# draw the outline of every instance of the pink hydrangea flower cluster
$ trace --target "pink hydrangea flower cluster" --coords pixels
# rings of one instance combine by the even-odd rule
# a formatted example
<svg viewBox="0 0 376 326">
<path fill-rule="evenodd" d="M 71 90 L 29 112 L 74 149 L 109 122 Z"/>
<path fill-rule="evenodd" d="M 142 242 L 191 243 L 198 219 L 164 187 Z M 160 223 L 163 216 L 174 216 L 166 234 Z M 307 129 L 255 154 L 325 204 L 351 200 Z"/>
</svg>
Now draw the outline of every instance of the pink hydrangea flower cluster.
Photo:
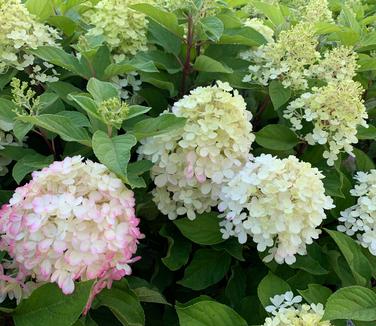
<svg viewBox="0 0 376 326">
<path fill-rule="evenodd" d="M 131 273 L 130 263 L 138 259 L 133 257 L 137 249 L 138 239 L 143 237 L 138 227 L 139 221 L 135 215 L 135 201 L 133 193 L 112 173 L 103 165 L 88 160 L 84 162 L 80 156 L 66 158 L 32 174 L 32 180 L 24 186 L 17 188 L 9 203 L 0 209 L 0 250 L 6 250 L 23 272 L 30 275 L 37 282 L 56 282 L 66 295 L 74 292 L 74 280 L 97 280 L 92 295 L 96 294 L 105 287 L 110 287 L 113 280 L 118 280 Z"/>
</svg>

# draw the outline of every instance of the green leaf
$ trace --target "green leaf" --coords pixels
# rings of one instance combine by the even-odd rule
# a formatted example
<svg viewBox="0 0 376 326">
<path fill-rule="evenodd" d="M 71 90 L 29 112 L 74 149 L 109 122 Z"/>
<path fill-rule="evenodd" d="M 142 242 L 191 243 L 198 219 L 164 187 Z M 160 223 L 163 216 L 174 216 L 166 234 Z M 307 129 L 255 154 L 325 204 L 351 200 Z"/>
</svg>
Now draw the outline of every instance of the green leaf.
<svg viewBox="0 0 376 326">
<path fill-rule="evenodd" d="M 269 94 L 275 110 L 277 110 L 283 105 L 288 102 L 291 96 L 291 89 L 289 88 L 285 88 L 280 81 L 272 80 L 269 86 Z"/>
<path fill-rule="evenodd" d="M 257 291 L 260 302 L 265 307 L 271 304 L 270 299 L 276 295 L 280 295 L 285 293 L 288 291 L 292 291 L 288 283 L 277 276 L 270 272 L 261 280 L 258 286 Z"/>
<path fill-rule="evenodd" d="M 143 13 L 168 30 L 178 36 L 181 36 L 183 33 L 183 28 L 179 26 L 177 16 L 174 14 L 160 9 L 149 4 L 143 3 L 139 3 L 141 4 L 136 4 L 131 6 L 131 8 Z"/>
<path fill-rule="evenodd" d="M 143 279 L 136 277 L 131 276 L 133 277 L 127 277 L 127 281 L 131 290 L 133 291 L 141 302 L 164 304 L 169 305 L 169 304 L 164 297 L 155 286 L 151 285 L 150 283 Z"/>
<path fill-rule="evenodd" d="M 259 11 L 263 13 L 266 17 L 268 17 L 272 24 L 276 27 L 280 25 L 285 23 L 286 21 L 281 10 L 280 6 L 277 4 L 278 5 L 273 4 L 269 4 L 265 2 L 257 1 L 252 1 L 252 5 Z"/>
<path fill-rule="evenodd" d="M 219 40 L 219 44 L 239 44 L 249 46 L 259 46 L 268 42 L 266 40 L 260 33 L 253 29 L 249 27 L 241 27 L 243 28 L 226 29 L 222 35 L 221 39 Z"/>
<path fill-rule="evenodd" d="M 38 18 L 38 20 L 42 21 L 46 20 L 49 16 L 54 15 L 54 11 L 53 4 L 54 3 L 49 0 L 28 0 L 24 3 L 29 12 L 34 15 Z"/>
<path fill-rule="evenodd" d="M 220 221 L 217 214 L 213 212 L 200 214 L 193 220 L 189 220 L 188 218 L 184 218 L 178 219 L 173 221 L 183 235 L 187 238 L 195 243 L 203 245 L 211 245 L 226 241 L 222 237 L 222 233 L 220 232 L 219 221 Z"/>
<path fill-rule="evenodd" d="M 68 98 L 78 104 L 88 115 L 93 117 L 101 121 L 101 117 L 98 112 L 98 108 L 96 102 L 90 97 L 83 93 L 81 94 L 70 94 L 69 93 Z"/>
<path fill-rule="evenodd" d="M 177 283 L 186 287 L 197 291 L 202 290 L 222 280 L 229 268 L 231 263 L 231 256 L 224 251 L 217 251 L 210 249 L 198 249 L 195 253 L 191 262 L 185 270 L 183 279 L 177 282 Z"/>
<path fill-rule="evenodd" d="M 24 178 L 29 173 L 47 166 L 53 162 L 53 156 L 47 156 L 49 157 L 36 153 L 34 154 L 28 154 L 22 157 L 14 166 L 12 171 L 12 175 L 16 182 L 19 184 Z"/>
<path fill-rule="evenodd" d="M 298 143 L 298 139 L 295 133 L 286 126 L 278 124 L 271 124 L 266 126 L 262 129 L 256 133 L 256 142 L 261 146 L 268 149 L 277 150 L 288 150 L 294 148 Z"/>
<path fill-rule="evenodd" d="M 233 257 L 237 259 L 238 260 L 243 261 L 245 260 L 243 256 L 243 247 L 244 246 L 239 243 L 237 238 L 231 238 L 223 242 L 219 243 L 218 243 L 212 246 L 213 249 L 218 250 L 224 250 Z"/>
<path fill-rule="evenodd" d="M 0 98 L 0 128 L 4 131 L 9 131 L 13 129 L 14 121 L 14 119 L 18 116 L 13 112 L 14 106 L 13 102 L 3 98 Z"/>
<path fill-rule="evenodd" d="M 89 93 L 90 93 L 97 104 L 98 104 L 106 100 L 113 98 L 118 98 L 119 96 L 119 92 L 118 90 L 112 83 L 108 82 L 104 82 L 99 80 L 95 78 L 90 78 L 87 85 L 87 89 Z"/>
<path fill-rule="evenodd" d="M 177 306 L 176 309 L 179 319 L 180 326 L 227 326 L 231 325 L 242 326 L 247 326 L 247 322 L 239 315 L 235 311 L 229 307 L 220 303 L 213 301 L 201 301 L 185 307 L 181 306 Z"/>
<path fill-rule="evenodd" d="M 64 295 L 59 287 L 55 284 L 50 283 L 43 285 L 35 290 L 29 298 L 22 301 L 13 314 L 13 318 L 16 326 L 34 326 L 39 325 L 70 326 L 79 318 L 87 302 L 93 283 L 91 280 L 87 282 L 80 282 L 75 284 L 75 291 L 70 295 Z"/>
<path fill-rule="evenodd" d="M 113 172 L 125 182 L 127 182 L 127 174 L 126 176 L 127 167 L 130 157 L 130 153 L 131 149 L 137 142 L 133 135 L 125 135 L 115 136 L 111 138 L 103 131 L 96 131 L 94 135 L 92 140 L 93 150 L 96 156 L 101 163 L 107 166 L 109 170 Z"/>
<path fill-rule="evenodd" d="M 208 39 L 215 42 L 218 41 L 223 33 L 224 29 L 224 25 L 222 21 L 219 18 L 211 16 L 209 16 L 201 19 L 199 22 Z"/>
<path fill-rule="evenodd" d="M 51 25 L 62 31 L 68 37 L 73 35 L 77 27 L 77 26 L 76 22 L 68 17 L 64 16 L 52 16 L 48 18 L 47 22 Z"/>
<path fill-rule="evenodd" d="M 32 54 L 40 58 L 53 64 L 64 68 L 69 71 L 78 75 L 84 78 L 87 78 L 91 76 L 91 72 L 89 68 L 81 63 L 77 58 L 70 54 L 66 53 L 63 49 L 51 46 L 41 46 L 34 50 L 29 50 Z"/>
<path fill-rule="evenodd" d="M 238 264 L 231 267 L 232 272 L 226 287 L 225 292 L 226 297 L 231 301 L 232 307 L 239 307 L 243 298 L 246 296 L 247 280 L 246 274 L 242 268 Z"/>
<path fill-rule="evenodd" d="M 148 32 L 149 32 L 148 38 L 150 43 L 158 45 L 164 49 L 168 53 L 174 54 L 176 56 L 180 55 L 181 47 L 182 43 L 180 38 L 165 28 L 154 21 L 150 19 L 149 24 L 149 28 Z"/>
<path fill-rule="evenodd" d="M 323 173 L 325 177 L 323 180 L 324 185 L 326 194 L 332 197 L 346 198 L 345 197 L 342 190 L 344 184 L 345 178 L 344 174 L 340 171 L 336 170 L 335 168 L 331 168 L 325 167 L 326 168 L 322 168 L 322 173 Z"/>
<path fill-rule="evenodd" d="M 72 120 L 67 117 L 55 114 L 45 114 L 37 116 L 25 116 L 16 118 L 24 122 L 33 124 L 57 134 L 65 141 L 74 141 L 90 147 L 91 145 L 91 141 L 90 137 L 87 132 L 87 130 L 81 127 L 74 125 Z"/>
<path fill-rule="evenodd" d="M 105 78 L 109 79 L 114 76 L 134 72 L 136 71 L 141 72 L 150 72 L 148 73 L 158 72 L 158 68 L 154 65 L 153 61 L 145 57 L 141 51 L 140 53 L 130 60 L 126 60 L 119 63 L 114 64 L 110 64 L 105 70 Z"/>
<path fill-rule="evenodd" d="M 173 74 L 178 72 L 182 70 L 182 66 L 174 55 L 158 50 L 151 50 L 153 51 L 142 52 L 137 56 L 142 57 L 145 61 L 149 60 L 155 64 L 158 68 L 165 70 L 170 74 Z"/>
<path fill-rule="evenodd" d="M 173 97 L 177 95 L 177 91 L 175 87 L 176 84 L 172 78 L 172 76 L 167 73 L 162 71 L 163 72 L 155 73 L 148 73 L 144 72 L 140 73 L 141 79 L 144 82 L 153 85 L 158 88 L 169 91 L 171 97 Z"/>
<path fill-rule="evenodd" d="M 187 264 L 191 250 L 192 246 L 190 242 L 181 235 L 171 223 L 167 223 L 169 224 L 165 224 L 159 232 L 160 235 L 164 237 L 168 240 L 168 248 L 166 256 L 162 260 L 162 261 L 166 267 L 173 271 L 175 271 L 179 269 L 183 266 Z"/>
<path fill-rule="evenodd" d="M 148 112 L 152 109 L 151 107 L 147 107 L 139 105 L 133 105 L 129 106 L 129 111 L 127 116 L 126 119 L 127 120 L 135 117 Z"/>
<path fill-rule="evenodd" d="M 366 140 L 370 139 L 372 140 L 376 140 L 376 127 L 373 125 L 369 125 L 368 128 L 366 128 L 362 126 L 358 126 L 357 131 L 357 138 L 360 140 Z"/>
<path fill-rule="evenodd" d="M 369 262 L 362 252 L 361 248 L 353 239 L 346 235 L 340 232 L 331 230 L 325 229 L 327 233 L 331 236 L 341 251 L 347 262 L 358 285 L 367 285 L 372 275 L 372 271 Z"/>
<path fill-rule="evenodd" d="M 167 114 L 163 114 L 155 118 L 151 118 L 142 120 L 135 124 L 133 128 L 130 132 L 134 134 L 138 141 L 145 138 L 162 134 L 181 128 L 185 125 L 186 118 L 177 117 L 173 114 Z"/>
<path fill-rule="evenodd" d="M 356 70 L 359 72 L 369 71 L 373 71 L 376 70 L 376 58 L 363 54 L 359 54 L 358 64 L 360 67 Z"/>
<path fill-rule="evenodd" d="M 201 55 L 196 58 L 195 64 L 194 62 L 193 68 L 198 71 L 204 72 L 221 73 L 225 73 L 229 74 L 233 72 L 234 71 L 230 68 L 224 65 L 218 61 L 204 55 Z"/>
<path fill-rule="evenodd" d="M 353 152 L 355 155 L 355 159 L 356 167 L 358 171 L 368 171 L 375 168 L 375 165 L 372 160 L 366 153 L 359 149 L 355 148 L 354 147 Z"/>
<path fill-rule="evenodd" d="M 150 161 L 146 160 L 138 160 L 140 161 L 133 162 L 129 164 L 128 163 L 127 172 L 128 184 L 133 188 L 145 188 L 146 184 L 144 180 L 141 176 L 144 173 L 150 170 L 153 165 L 154 164 Z"/>
<path fill-rule="evenodd" d="M 319 284 L 309 284 L 307 289 L 305 290 L 298 290 L 299 293 L 309 304 L 314 303 L 316 304 L 319 303 L 323 304 L 325 306 L 326 303 L 328 298 L 329 298 L 332 293 L 332 291 L 328 288 Z"/>
<path fill-rule="evenodd" d="M 323 317 L 324 320 L 349 319 L 359 321 L 376 321 L 376 294 L 370 289 L 359 286 L 351 286 L 340 289 L 329 297 L 325 309 L 325 313 Z"/>
<path fill-rule="evenodd" d="M 113 287 L 111 290 L 107 289 L 102 290 L 97 296 L 96 299 L 99 306 L 104 306 L 108 307 L 120 322 L 125 326 L 144 326 L 145 318 L 143 310 L 137 297 L 135 293 L 129 289 L 123 288 Z"/>
</svg>

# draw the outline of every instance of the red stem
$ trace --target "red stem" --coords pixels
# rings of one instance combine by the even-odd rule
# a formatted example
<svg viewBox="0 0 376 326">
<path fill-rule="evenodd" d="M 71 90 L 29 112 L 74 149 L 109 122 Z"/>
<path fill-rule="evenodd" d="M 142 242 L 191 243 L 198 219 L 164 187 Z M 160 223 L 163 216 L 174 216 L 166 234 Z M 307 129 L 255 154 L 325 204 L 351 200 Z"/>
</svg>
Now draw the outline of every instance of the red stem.
<svg viewBox="0 0 376 326">
<path fill-rule="evenodd" d="M 194 31 L 193 20 L 191 15 L 189 15 L 188 18 L 188 28 L 186 44 L 187 44 L 186 57 L 185 62 L 183 68 L 183 73 L 180 90 L 180 94 L 181 98 L 185 93 L 186 89 L 187 80 L 191 71 L 191 51 L 193 47 L 193 41 Z"/>
</svg>

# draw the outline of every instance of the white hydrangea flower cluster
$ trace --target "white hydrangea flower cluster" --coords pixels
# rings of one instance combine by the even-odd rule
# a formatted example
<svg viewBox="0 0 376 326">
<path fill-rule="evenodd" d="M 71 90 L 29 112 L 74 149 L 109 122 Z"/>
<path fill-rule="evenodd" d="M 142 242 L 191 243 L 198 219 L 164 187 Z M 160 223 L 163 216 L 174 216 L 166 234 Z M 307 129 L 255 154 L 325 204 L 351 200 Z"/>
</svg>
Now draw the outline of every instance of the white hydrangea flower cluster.
<svg viewBox="0 0 376 326">
<path fill-rule="evenodd" d="M 325 195 L 325 190 L 322 181 L 324 177 L 317 168 L 313 168 L 309 163 L 299 161 L 294 155 L 284 159 L 279 159 L 268 154 L 263 154 L 248 162 L 241 171 L 226 184 L 222 188 L 220 195 L 221 202 L 218 207 L 223 214 L 219 216 L 225 219 L 220 222 L 221 230 L 225 239 L 231 236 L 237 236 L 240 243 L 245 243 L 249 234 L 257 245 L 257 251 L 264 252 L 269 246 L 268 255 L 263 259 L 270 262 L 273 258 L 279 264 L 285 263 L 292 264 L 296 261 L 295 254 L 306 255 L 306 245 L 311 244 L 313 239 L 317 239 L 322 230 L 316 229 L 326 217 L 324 210 L 334 208 L 331 198 Z"/>
<path fill-rule="evenodd" d="M 155 164 L 151 172 L 153 180 L 157 187 L 153 192 L 155 201 L 159 209 L 171 219 L 175 219 L 178 215 L 187 215 L 189 219 L 194 219 L 196 215 L 209 210 L 218 204 L 218 196 L 221 185 L 224 181 L 232 178 L 236 171 L 246 162 L 254 137 L 250 121 L 253 114 L 246 110 L 246 103 L 237 90 L 233 90 L 228 84 L 218 81 L 216 86 L 208 87 L 199 87 L 195 89 L 188 95 L 174 104 L 172 111 L 177 117 L 183 117 L 187 119 L 184 129 L 146 139 L 139 148 L 140 155 L 150 160 Z"/>
<path fill-rule="evenodd" d="M 252 19 L 248 19 L 244 22 L 244 26 L 249 27 L 255 30 L 261 34 L 267 41 L 267 42 L 272 43 L 274 42 L 274 31 L 269 26 L 265 25 L 261 18 L 253 18 Z"/>
<path fill-rule="evenodd" d="M 327 164 L 332 166 L 337 159 L 340 152 L 344 151 L 352 156 L 353 144 L 358 142 L 357 136 L 357 126 L 361 126 L 368 127 L 366 120 L 368 116 L 362 98 L 363 90 L 361 84 L 352 80 L 347 79 L 334 82 L 329 82 L 328 85 L 321 87 L 313 87 L 310 93 L 305 93 L 295 100 L 290 103 L 284 112 L 284 117 L 290 121 L 292 125 L 292 129 L 298 131 L 303 128 L 303 121 L 313 122 L 313 130 L 304 136 L 305 140 L 311 145 L 318 144 L 322 145 L 326 144 L 327 148 L 322 155 L 327 159 Z"/>
<path fill-rule="evenodd" d="M 351 207 L 342 212 L 339 221 L 343 223 L 337 227 L 338 230 L 345 233 L 350 236 L 356 235 L 358 241 L 363 247 L 368 248 L 371 253 L 376 256 L 376 170 L 372 170 L 368 172 L 358 172 L 355 177 L 357 184 L 350 192 L 352 196 L 357 197 L 357 203 Z"/>
<path fill-rule="evenodd" d="M 330 321 L 322 321 L 325 312 L 324 307 L 321 303 L 313 304 L 300 304 L 302 300 L 302 296 L 295 296 L 294 298 L 293 292 L 289 291 L 284 294 L 277 295 L 270 299 L 273 305 L 264 308 L 270 313 L 272 313 L 273 317 L 267 317 L 264 322 L 263 326 L 331 326 Z"/>
<path fill-rule="evenodd" d="M 19 70 L 21 70 L 33 64 L 35 56 L 24 53 L 29 49 L 35 49 L 40 46 L 49 45 L 56 46 L 56 41 L 60 38 L 57 31 L 51 27 L 38 22 L 34 16 L 30 14 L 24 4 L 19 0 L 0 0 L 0 19 L 1 23 L 0 38 L 0 74 L 5 72 L 9 67 L 13 67 Z"/>
<path fill-rule="evenodd" d="M 302 13 L 301 18 L 303 21 L 311 23 L 324 22 L 333 22 L 333 19 L 331 10 L 329 9 L 329 5 L 328 0 L 310 0 L 309 2 L 300 8 L 298 10 Z"/>
<path fill-rule="evenodd" d="M 130 263 L 138 259 L 133 257 L 137 249 L 138 239 L 142 238 L 138 225 L 139 221 L 135 215 L 135 202 L 133 194 L 120 180 L 103 165 L 89 161 L 83 162 L 80 156 L 66 158 L 62 161 L 55 162 L 40 171 L 33 172 L 31 182 L 17 189 L 8 204 L 2 206 L 0 213 L 0 250 L 6 250 L 24 277 L 29 276 L 37 282 L 56 282 L 65 294 L 73 293 L 75 287 L 74 280 L 96 280 L 91 299 L 106 286 L 110 288 L 113 280 L 118 280 L 131 273 Z M 23 286 L 23 278 L 18 276 L 9 279 L 1 274 L 0 279 Z"/>
<path fill-rule="evenodd" d="M 347 80 L 352 80 L 356 75 L 356 71 L 358 67 L 357 61 L 358 57 L 357 53 L 350 47 L 340 46 L 329 51 L 325 52 L 323 57 L 318 64 L 312 67 L 312 72 L 315 77 L 326 82 L 340 81 Z"/>
<path fill-rule="evenodd" d="M 320 59 L 320 54 L 316 49 L 318 42 L 313 25 L 308 23 L 299 23 L 290 29 L 281 32 L 276 42 L 272 42 L 261 46 L 254 50 L 252 49 L 241 54 L 241 58 L 253 62 L 249 67 L 249 74 L 244 77 L 243 81 L 246 82 L 256 81 L 267 87 L 269 81 L 279 79 L 285 87 L 290 87 L 295 90 L 305 90 L 309 86 L 307 81 L 311 76 L 311 72 L 310 67 Z"/>
<path fill-rule="evenodd" d="M 114 59 L 119 62 L 138 53 L 138 52 L 147 50 L 147 20 L 144 14 L 130 8 L 130 6 L 141 2 L 138 0 L 100 0 L 92 9 L 85 12 L 83 16 L 87 23 L 93 26 L 88 32 L 86 36 L 102 36 L 110 47 L 114 55 Z M 147 0 L 142 3 L 147 3 L 154 4 L 155 0 Z"/>
</svg>

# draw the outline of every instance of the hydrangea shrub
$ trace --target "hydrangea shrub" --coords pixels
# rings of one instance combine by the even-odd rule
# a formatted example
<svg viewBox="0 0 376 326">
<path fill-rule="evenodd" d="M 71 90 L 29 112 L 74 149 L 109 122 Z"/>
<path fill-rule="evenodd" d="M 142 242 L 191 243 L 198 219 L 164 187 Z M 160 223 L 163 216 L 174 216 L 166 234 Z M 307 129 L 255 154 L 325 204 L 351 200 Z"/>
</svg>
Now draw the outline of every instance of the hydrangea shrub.
<svg viewBox="0 0 376 326">
<path fill-rule="evenodd" d="M 367 0 L 0 0 L 0 324 L 7 326 L 100 326 L 104 325 L 147 326 L 368 326 L 376 325 L 376 164 L 376 98 L 376 2 Z"/>
</svg>

